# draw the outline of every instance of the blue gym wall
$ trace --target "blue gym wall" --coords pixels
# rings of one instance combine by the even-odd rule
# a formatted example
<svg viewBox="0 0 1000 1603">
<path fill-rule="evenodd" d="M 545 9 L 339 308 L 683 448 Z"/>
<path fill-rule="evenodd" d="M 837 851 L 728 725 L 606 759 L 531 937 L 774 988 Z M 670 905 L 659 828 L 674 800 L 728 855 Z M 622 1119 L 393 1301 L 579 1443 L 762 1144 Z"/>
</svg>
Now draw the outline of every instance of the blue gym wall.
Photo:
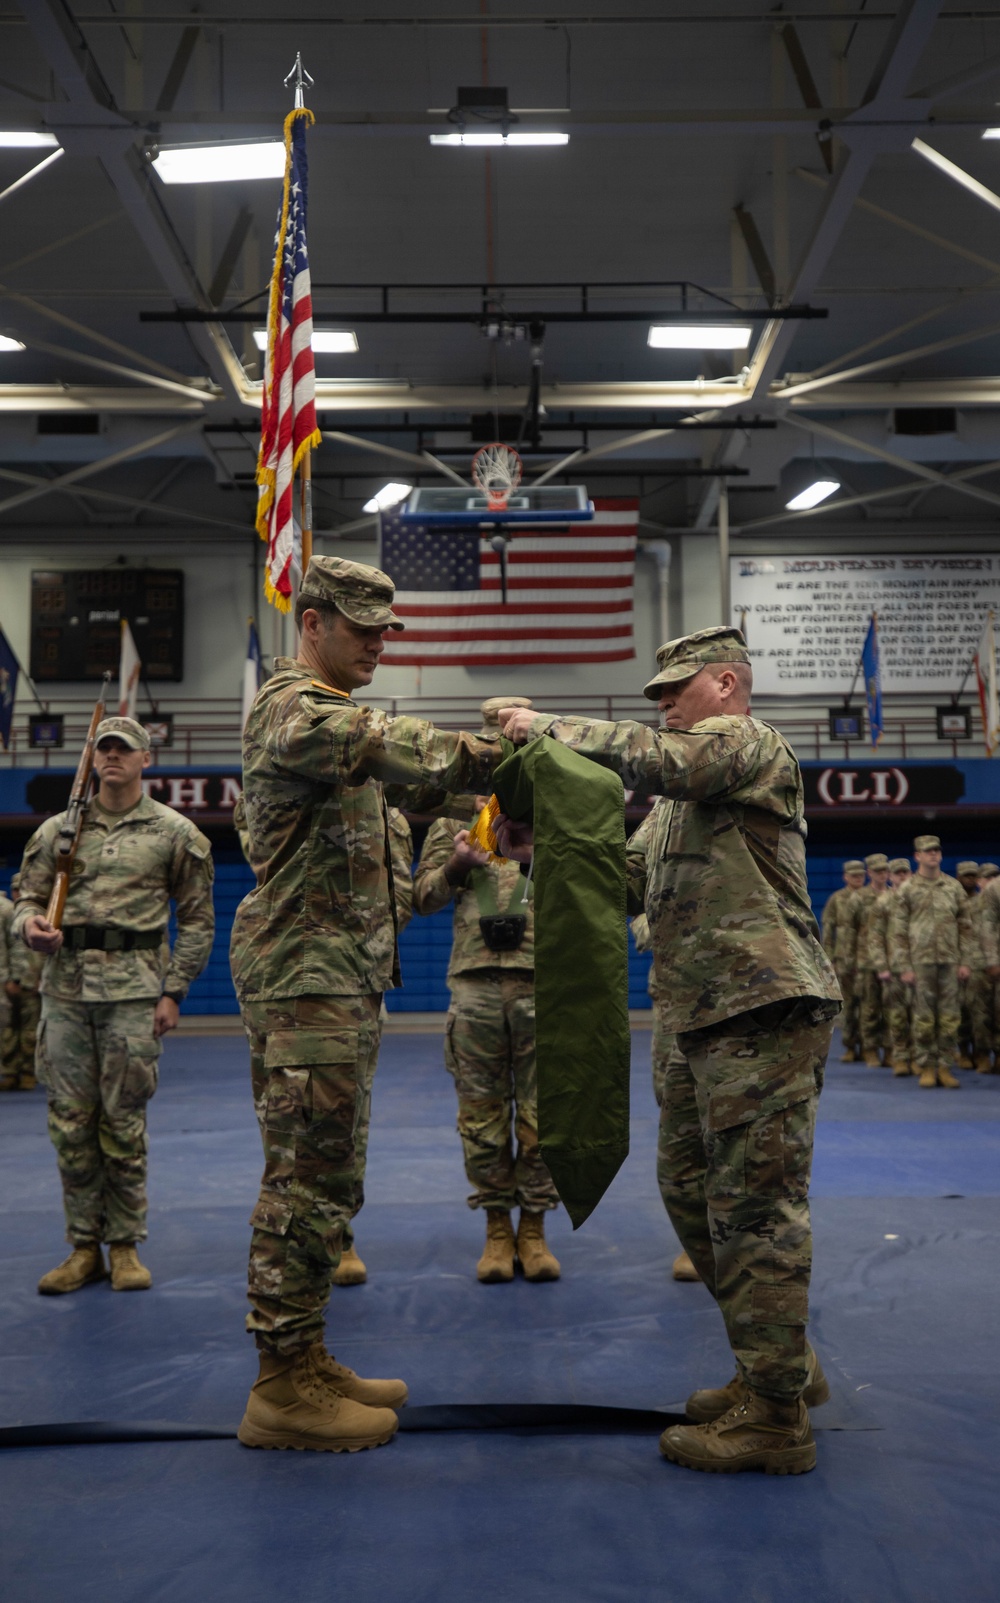
<svg viewBox="0 0 1000 1603">
<path fill-rule="evenodd" d="M 451 944 L 451 908 L 428 917 L 415 917 L 400 939 L 403 989 L 387 994 L 386 1003 L 389 1012 L 431 1012 L 447 1010 L 449 999 L 445 979 Z M 184 1006 L 185 1013 L 200 1015 L 234 1014 L 238 1011 L 228 965 L 229 936 L 236 907 L 253 883 L 253 877 L 238 850 L 214 849 L 216 932 L 208 967 L 194 985 Z M 821 918 L 827 897 L 843 883 L 842 868 L 845 853 L 808 855 L 809 888 L 817 918 Z M 647 985 L 650 958 L 636 951 L 629 936 L 629 1008 L 641 1010 L 650 1006 Z M 965 841 L 962 853 L 944 858 L 945 871 L 953 874 L 956 863 L 963 858 L 997 860 L 998 844 L 985 838 Z M 879 849 L 891 856 L 911 854 L 912 833 L 887 838 L 880 833 L 876 848 L 861 843 L 856 850 Z M 0 887 L 7 891 L 14 864 L 0 870 Z"/>
</svg>

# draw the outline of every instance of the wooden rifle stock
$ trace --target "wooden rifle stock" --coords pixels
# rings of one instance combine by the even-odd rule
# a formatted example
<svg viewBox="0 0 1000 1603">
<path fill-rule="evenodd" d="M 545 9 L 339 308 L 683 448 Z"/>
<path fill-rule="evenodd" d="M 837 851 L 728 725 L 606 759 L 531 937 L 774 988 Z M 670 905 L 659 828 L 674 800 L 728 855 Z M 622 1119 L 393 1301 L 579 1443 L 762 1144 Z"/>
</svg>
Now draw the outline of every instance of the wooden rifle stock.
<svg viewBox="0 0 1000 1603">
<path fill-rule="evenodd" d="M 100 693 L 93 710 L 87 735 L 74 780 L 69 802 L 57 837 L 56 850 L 55 877 L 45 915 L 47 922 L 56 929 L 61 928 L 72 868 L 77 853 L 92 774 L 97 729 L 106 712 L 105 698 L 111 675 L 106 672 Z"/>
</svg>

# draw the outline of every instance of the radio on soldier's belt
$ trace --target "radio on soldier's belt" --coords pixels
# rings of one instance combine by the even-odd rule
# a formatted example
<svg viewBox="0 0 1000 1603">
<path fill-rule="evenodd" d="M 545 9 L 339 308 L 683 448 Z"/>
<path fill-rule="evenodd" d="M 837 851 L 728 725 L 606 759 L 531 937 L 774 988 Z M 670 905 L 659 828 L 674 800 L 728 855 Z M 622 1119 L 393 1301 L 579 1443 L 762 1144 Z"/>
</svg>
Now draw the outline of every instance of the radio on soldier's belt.
<svg viewBox="0 0 1000 1603">
<path fill-rule="evenodd" d="M 521 875 L 505 913 L 499 911 L 493 879 L 487 868 L 475 869 L 470 876 L 480 911 L 479 923 L 484 942 L 489 950 L 496 952 L 515 951 L 521 946 L 527 927 L 528 884 Z"/>
<path fill-rule="evenodd" d="M 82 925 L 63 926 L 64 947 L 70 951 L 87 950 L 117 951 L 152 950 L 159 947 L 166 933 L 165 929 L 150 931 L 138 931 L 109 927 Z"/>
</svg>

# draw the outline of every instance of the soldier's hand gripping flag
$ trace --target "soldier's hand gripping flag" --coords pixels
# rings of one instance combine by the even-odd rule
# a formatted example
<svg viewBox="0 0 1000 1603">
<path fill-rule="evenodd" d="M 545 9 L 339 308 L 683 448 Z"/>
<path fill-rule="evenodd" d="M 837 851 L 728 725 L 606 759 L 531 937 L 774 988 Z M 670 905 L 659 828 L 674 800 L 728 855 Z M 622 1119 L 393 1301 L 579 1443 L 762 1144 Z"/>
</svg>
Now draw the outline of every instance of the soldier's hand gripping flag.
<svg viewBox="0 0 1000 1603">
<path fill-rule="evenodd" d="M 275 244 L 275 255 L 270 290 L 262 401 L 261 438 L 256 475 L 259 491 L 256 528 L 268 547 L 265 568 L 265 594 L 282 612 L 291 610 L 291 570 L 294 554 L 293 492 L 295 471 L 321 439 L 316 420 L 311 287 L 306 238 L 307 184 L 306 127 L 314 121 L 312 112 L 300 107 L 290 113 L 284 124 L 286 167 Z"/>
</svg>

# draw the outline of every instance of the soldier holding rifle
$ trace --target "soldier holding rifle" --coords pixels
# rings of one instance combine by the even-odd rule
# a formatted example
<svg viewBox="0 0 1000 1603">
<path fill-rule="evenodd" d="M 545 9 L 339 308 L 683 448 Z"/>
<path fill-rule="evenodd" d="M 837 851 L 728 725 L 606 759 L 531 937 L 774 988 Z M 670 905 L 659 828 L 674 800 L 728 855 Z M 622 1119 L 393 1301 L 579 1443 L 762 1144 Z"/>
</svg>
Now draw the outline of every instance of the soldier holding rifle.
<svg viewBox="0 0 1000 1603">
<path fill-rule="evenodd" d="M 103 699 L 96 708 L 67 810 L 47 820 L 34 834 L 25 851 L 13 931 L 28 947 L 49 957 L 41 984 L 42 1008 L 35 1067 L 48 1096 L 48 1126 L 60 1169 L 71 1256 L 40 1279 L 42 1294 L 68 1293 L 108 1276 L 101 1245 L 108 1242 L 113 1290 L 147 1290 L 152 1276 L 139 1260 L 135 1245 L 146 1238 L 147 1103 L 156 1088 L 162 1036 L 178 1023 L 180 1002 L 207 961 L 214 932 L 210 843 L 187 818 L 143 794 L 141 771 L 151 763 L 149 734 L 135 719 L 118 716 L 103 718 Z M 166 933 L 171 899 L 177 912 L 177 937 L 171 954 Z M 96 795 L 90 796 L 92 769 L 99 779 Z"/>
</svg>

